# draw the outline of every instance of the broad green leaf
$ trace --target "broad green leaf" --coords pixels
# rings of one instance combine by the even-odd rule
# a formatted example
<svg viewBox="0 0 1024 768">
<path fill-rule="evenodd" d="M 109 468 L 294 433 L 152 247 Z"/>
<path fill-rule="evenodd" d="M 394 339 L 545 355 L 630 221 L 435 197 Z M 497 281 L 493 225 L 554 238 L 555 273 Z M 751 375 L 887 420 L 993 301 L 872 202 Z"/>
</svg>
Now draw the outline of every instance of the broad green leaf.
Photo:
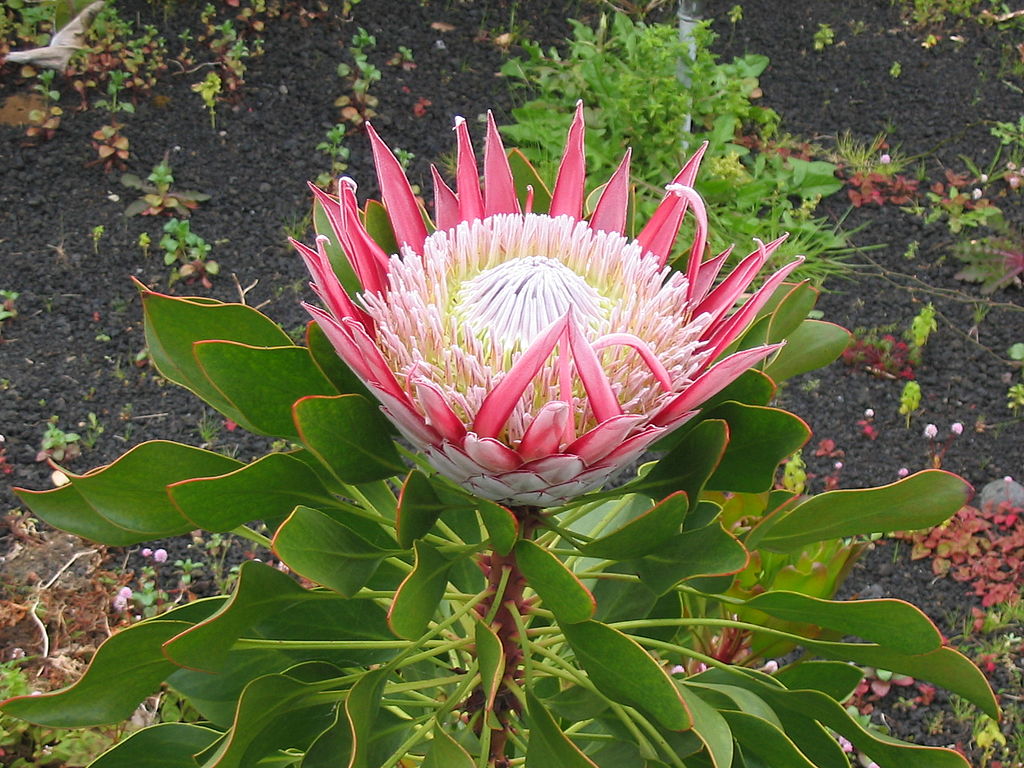
<svg viewBox="0 0 1024 768">
<path fill-rule="evenodd" d="M 446 507 L 435 493 L 428 477 L 418 470 L 412 470 L 404 482 L 398 502 L 396 535 L 400 546 L 407 549 L 412 547 L 414 541 L 423 537 L 431 530 L 441 513 Z"/>
<path fill-rule="evenodd" d="M 170 380 L 189 389 L 222 413 L 232 411 L 231 406 L 206 377 L 193 356 L 193 346 L 195 342 L 213 339 L 231 341 L 257 346 L 273 347 L 292 344 L 287 334 L 271 320 L 253 308 L 240 304 L 226 304 L 205 299 L 177 298 L 143 290 L 142 299 L 145 322 L 145 337 L 150 356 L 160 373 Z"/>
<path fill-rule="evenodd" d="M 819 654 L 828 658 L 851 661 L 855 663 L 900 673 L 941 686 L 969 700 L 991 717 L 999 718 L 999 706 L 985 677 L 971 661 L 954 649 L 945 647 L 923 654 L 906 654 L 879 645 L 838 643 L 804 639 L 802 643 Z"/>
<path fill-rule="evenodd" d="M 205 750 L 224 734 L 220 732 L 203 726 L 187 723 L 163 722 L 142 729 L 133 733 L 89 764 L 89 768 L 185 768 L 198 767 L 199 763 L 194 760 L 194 756 Z"/>
<path fill-rule="evenodd" d="M 525 155 L 519 149 L 513 149 L 508 152 L 508 158 L 513 177 L 516 193 L 520 203 L 525 209 L 528 193 L 527 187 L 532 187 L 533 200 L 532 211 L 539 214 L 547 213 L 550 208 L 551 195 L 547 187 Z"/>
<path fill-rule="evenodd" d="M 545 699 L 546 706 L 559 717 L 571 722 L 577 722 L 594 718 L 598 716 L 609 708 L 610 704 L 608 699 L 586 687 L 578 685 L 572 685 L 567 688 L 559 690 L 556 694 Z"/>
<path fill-rule="evenodd" d="M 375 200 L 368 200 L 363 211 L 363 223 L 372 239 L 388 254 L 399 254 L 399 248 L 390 219 L 383 204 Z M 424 213 L 420 206 L 420 214 Z"/>
<path fill-rule="evenodd" d="M 390 429 L 386 420 L 375 406 L 359 395 L 341 395 L 333 397 L 313 396 L 301 399 L 293 405 L 294 418 L 301 442 L 344 483 L 359 484 L 392 477 L 405 469 L 389 435 Z"/>
<path fill-rule="evenodd" d="M 436 726 L 433 730 L 433 737 L 430 742 L 421 768 L 474 768 L 475 764 L 469 753 L 442 728 Z"/>
<path fill-rule="evenodd" d="M 648 473 L 615 492 L 620 495 L 624 493 L 641 493 L 653 499 L 661 499 L 679 490 L 685 491 L 689 499 L 697 500 L 703 488 L 723 459 L 729 440 L 729 430 L 725 421 L 713 418 L 699 423 L 685 434 L 670 452 L 659 460 Z"/>
<path fill-rule="evenodd" d="M 520 570 L 528 583 L 540 596 L 543 606 L 553 612 L 559 624 L 572 624 L 590 619 L 593 615 L 596 606 L 593 596 L 557 556 L 532 541 L 523 539 L 515 545 L 513 553 Z"/>
<path fill-rule="evenodd" d="M 507 508 L 495 502 L 485 499 L 476 499 L 476 509 L 487 530 L 494 550 L 502 556 L 508 555 L 518 539 L 519 525 L 515 515 Z"/>
<path fill-rule="evenodd" d="M 971 487 L 962 478 L 942 470 L 925 470 L 897 482 L 879 488 L 829 491 L 813 497 L 795 507 L 784 508 L 766 517 L 751 531 L 746 540 L 749 546 L 776 552 L 790 552 L 816 542 L 865 534 L 924 528 L 940 524 L 957 512 L 970 499 Z"/>
<path fill-rule="evenodd" d="M 820 292 L 807 281 L 796 283 L 782 283 L 769 300 L 758 312 L 758 317 L 771 315 L 769 330 L 767 337 L 767 343 L 776 343 L 788 337 L 808 315 L 816 303 Z"/>
<path fill-rule="evenodd" d="M 789 691 L 768 686 L 759 686 L 761 695 L 778 711 L 785 709 L 798 716 L 812 718 L 848 739 L 855 747 L 880 765 L 892 765 L 901 768 L 969 768 L 963 757 L 950 750 L 913 745 L 895 741 L 866 729 L 837 702 L 818 691 Z"/>
<path fill-rule="evenodd" d="M 733 736 L 728 723 L 720 713 L 699 695 L 699 689 L 694 690 L 684 682 L 679 682 L 679 690 L 693 718 L 692 728 L 704 744 L 714 768 L 730 768 L 733 761 Z"/>
<path fill-rule="evenodd" d="M 114 724 L 128 719 L 143 699 L 152 694 L 163 680 L 175 670 L 175 665 L 161 654 L 161 644 L 193 625 L 184 621 L 148 620 L 131 626 L 112 635 L 97 650 L 82 677 L 74 684 L 64 689 L 38 695 L 17 697 L 4 702 L 1 708 L 4 714 L 49 727 L 79 727 Z"/>
<path fill-rule="evenodd" d="M 171 484 L 167 489 L 174 504 L 194 527 L 212 531 L 229 531 L 241 524 L 254 520 L 266 520 L 288 515 L 298 504 L 321 505 L 334 505 L 335 499 L 308 465 L 290 454 L 272 453 L 252 463 L 218 477 L 190 479 Z"/>
<path fill-rule="evenodd" d="M 192 346 L 198 364 L 207 377 L 230 404 L 239 424 L 255 433 L 297 440 L 298 434 L 292 413 L 292 405 L 303 397 L 316 395 L 333 396 L 338 391 L 313 362 L 306 348 L 295 346 L 257 347 L 230 341 L 198 341 Z"/>
<path fill-rule="evenodd" d="M 658 600 L 658 595 L 641 582 L 615 579 L 595 579 L 592 590 L 596 603 L 596 610 L 594 618 L 605 623 L 613 623 L 617 621 L 633 620 L 639 617 L 647 617 Z M 622 565 L 605 569 L 611 572 L 628 572 Z"/>
<path fill-rule="evenodd" d="M 669 496 L 656 505 L 618 529 L 581 547 L 580 552 L 589 557 L 594 557 L 621 560 L 641 557 L 659 548 L 668 539 L 679 532 L 689 507 L 689 502 L 685 491 L 678 491 Z"/>
<path fill-rule="evenodd" d="M 767 406 L 775 394 L 777 388 L 775 382 L 758 369 L 750 369 L 742 374 L 717 394 L 702 404 L 701 408 L 704 413 L 709 412 L 720 404 L 731 401 L 748 405 Z"/>
<path fill-rule="evenodd" d="M 306 341 L 309 353 L 313 361 L 323 374 L 334 386 L 340 394 L 357 394 L 372 400 L 372 396 L 364 384 L 352 371 L 338 354 L 323 330 L 315 321 L 310 321 L 307 326 Z"/>
<path fill-rule="evenodd" d="M 421 539 L 414 543 L 415 555 L 415 565 L 398 588 L 388 613 L 388 623 L 396 636 L 411 640 L 418 638 L 427 630 L 430 620 L 434 617 L 448 581 L 448 573 L 452 566 L 452 562 L 431 545 Z"/>
<path fill-rule="evenodd" d="M 785 621 L 811 624 L 834 630 L 845 635 L 855 635 L 907 654 L 924 654 L 942 646 L 942 636 L 928 617 L 913 605 L 900 600 L 888 599 L 845 601 L 826 600 L 794 592 L 772 590 L 756 596 L 746 603 L 746 608 L 753 608 Z"/>
<path fill-rule="evenodd" d="M 235 644 L 242 637 L 278 639 L 329 640 L 384 640 L 393 638 L 386 625 L 384 610 L 370 600 L 346 600 L 333 592 L 306 590 L 287 575 L 267 565 L 251 561 L 242 564 L 235 592 L 217 613 L 166 643 L 164 651 L 168 658 L 181 666 L 206 672 L 220 672 Z M 321 656 L 312 656 L 330 661 L 337 659 L 370 663 L 381 660 L 380 653 L 365 651 L 346 651 L 342 654 L 321 652 Z"/>
<path fill-rule="evenodd" d="M 333 271 L 349 295 L 354 296 L 363 289 L 357 276 L 346 256 L 337 236 L 334 232 L 325 209 L 318 198 L 314 197 L 313 204 L 313 226 L 317 236 L 326 237 L 325 249 Z"/>
<path fill-rule="evenodd" d="M 40 491 L 18 488 L 14 489 L 15 494 L 33 514 L 50 525 L 90 540 L 113 546 L 127 546 L 153 539 L 151 535 L 126 530 L 113 524 L 97 513 L 82 496 L 72 483 L 57 488 Z"/>
<path fill-rule="evenodd" d="M 596 763 L 589 759 L 563 732 L 556 722 L 533 693 L 527 688 L 527 712 L 530 728 L 526 762 L 527 768 L 590 768 L 598 768 Z"/>
<path fill-rule="evenodd" d="M 835 324 L 811 319 L 806 320 L 789 335 L 786 344 L 765 367 L 764 373 L 776 381 L 784 381 L 796 375 L 821 368 L 833 362 L 848 345 L 851 338 L 850 332 Z"/>
<path fill-rule="evenodd" d="M 724 455 L 706 485 L 708 489 L 735 492 L 759 493 L 771 489 L 778 465 L 804 444 L 810 435 L 810 430 L 802 420 L 792 414 L 779 409 L 726 402 L 705 415 L 710 419 L 723 419 L 727 422 L 729 439 Z"/>
<path fill-rule="evenodd" d="M 779 727 L 766 720 L 746 712 L 725 710 L 720 713 L 730 727 L 742 750 L 758 757 L 764 765 L 774 768 L 818 768 L 797 747 Z"/>
<path fill-rule="evenodd" d="M 19 496 L 44 520 L 72 532 L 110 544 L 124 545 L 189 532 L 195 525 L 184 517 L 171 502 L 166 490 L 167 485 L 187 478 L 219 475 L 242 467 L 241 462 L 212 452 L 168 441 L 151 441 L 136 446 L 111 464 L 81 475 L 69 474 L 70 484 L 54 490 L 39 492 L 19 490 Z"/>
<path fill-rule="evenodd" d="M 774 677 L 786 687 L 792 690 L 804 689 L 819 690 L 837 701 L 845 701 L 852 693 L 863 677 L 863 672 L 856 666 L 842 662 L 830 661 L 801 661 L 787 665 L 775 673 Z"/>
<path fill-rule="evenodd" d="M 365 673 L 354 685 L 345 701 L 345 710 L 348 720 L 352 737 L 352 753 L 348 768 L 370 768 L 369 761 L 375 721 L 380 708 L 381 698 L 388 671 L 386 667 Z"/>
<path fill-rule="evenodd" d="M 212 768 L 246 768 L 259 764 L 261 760 L 279 749 L 305 749 L 326 728 L 333 722 L 335 701 L 343 697 L 343 693 L 324 694 L 323 690 L 331 686 L 330 682 L 308 683 L 284 674 L 274 674 L 253 679 L 244 689 L 239 699 L 232 728 L 203 765 Z"/>
<path fill-rule="evenodd" d="M 481 684 L 485 697 L 485 711 L 489 712 L 493 710 L 495 698 L 500 688 L 505 672 L 505 658 L 504 651 L 501 641 L 493 630 L 478 619 L 475 624 L 474 638 L 481 679 Z"/>
<path fill-rule="evenodd" d="M 673 537 L 655 552 L 635 562 L 637 572 L 643 582 L 660 596 L 683 580 L 698 577 L 733 574 L 743 569 L 748 561 L 748 552 L 733 535 L 724 530 L 719 522 L 715 521 L 703 528 L 686 531 Z"/>
<path fill-rule="evenodd" d="M 685 730 L 692 726 L 692 717 L 675 683 L 659 662 L 630 637 L 606 625 L 591 620 L 579 623 L 560 625 L 564 635 L 575 653 L 577 661 L 586 672 L 597 689 L 613 700 L 635 706 L 653 716 L 661 725 L 670 730 Z"/>
<path fill-rule="evenodd" d="M 300 505 L 278 529 L 273 540 L 274 550 L 283 561 L 296 572 L 345 596 L 349 597 L 362 588 L 373 575 L 383 560 L 402 551 L 398 549 L 384 549 L 369 541 L 355 530 L 318 510 Z"/>
</svg>

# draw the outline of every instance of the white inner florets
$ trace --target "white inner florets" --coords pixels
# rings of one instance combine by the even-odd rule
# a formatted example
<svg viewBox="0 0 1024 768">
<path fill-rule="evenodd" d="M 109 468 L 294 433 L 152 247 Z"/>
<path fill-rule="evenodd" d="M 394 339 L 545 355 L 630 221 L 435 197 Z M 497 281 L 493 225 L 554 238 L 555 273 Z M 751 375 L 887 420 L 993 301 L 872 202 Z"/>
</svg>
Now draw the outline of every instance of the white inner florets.
<svg viewBox="0 0 1024 768">
<path fill-rule="evenodd" d="M 429 235 L 420 254 L 407 249 L 391 258 L 386 292 L 360 294 L 360 301 L 374 321 L 379 347 L 399 380 L 411 392 L 410 380 L 422 376 L 438 386 L 463 422 L 470 426 L 483 400 L 539 334 L 564 317 L 571 305 L 575 321 L 591 344 L 610 334 L 627 334 L 642 341 L 667 370 L 674 392 L 685 388 L 706 356 L 699 339 L 710 318 L 691 316 L 685 275 L 661 266 L 634 241 L 613 233 L 593 231 L 586 222 L 563 216 L 499 214 Z M 503 440 L 515 446 L 538 409 L 551 400 L 570 401 L 576 414 L 574 431 L 579 434 L 597 425 L 577 376 L 568 394 L 559 378 L 559 357 L 570 353 L 559 344 L 512 414 Z M 625 413 L 652 413 L 670 395 L 633 348 L 613 343 L 596 353 Z"/>
</svg>

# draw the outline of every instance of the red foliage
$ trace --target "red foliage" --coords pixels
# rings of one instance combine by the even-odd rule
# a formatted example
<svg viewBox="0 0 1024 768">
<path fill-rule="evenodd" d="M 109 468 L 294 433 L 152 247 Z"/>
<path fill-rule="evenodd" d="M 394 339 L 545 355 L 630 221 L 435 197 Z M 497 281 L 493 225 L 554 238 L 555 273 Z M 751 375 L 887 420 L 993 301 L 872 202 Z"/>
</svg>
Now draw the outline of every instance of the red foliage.
<svg viewBox="0 0 1024 768">
<path fill-rule="evenodd" d="M 898 534 L 913 543 L 911 559 L 932 558 L 932 570 L 938 576 L 949 576 L 959 582 L 970 582 L 974 594 L 982 599 L 982 605 L 987 607 L 1020 599 L 1024 577 L 1024 510 L 1003 504 L 988 504 L 981 510 L 966 505 L 949 522 L 926 531 Z"/>
<path fill-rule="evenodd" d="M 891 333 L 878 338 L 855 339 L 842 353 L 842 359 L 848 365 L 859 367 L 876 376 L 893 379 L 915 379 L 915 374 L 913 368 L 919 361 L 920 350 L 912 349 L 906 342 L 896 339 Z"/>
<path fill-rule="evenodd" d="M 847 182 L 849 186 L 848 195 L 854 207 L 860 207 L 866 204 L 873 204 L 881 206 L 887 203 L 902 205 L 911 203 L 917 193 L 919 182 L 905 177 L 901 175 L 889 176 L 877 173 L 855 173 Z"/>
</svg>

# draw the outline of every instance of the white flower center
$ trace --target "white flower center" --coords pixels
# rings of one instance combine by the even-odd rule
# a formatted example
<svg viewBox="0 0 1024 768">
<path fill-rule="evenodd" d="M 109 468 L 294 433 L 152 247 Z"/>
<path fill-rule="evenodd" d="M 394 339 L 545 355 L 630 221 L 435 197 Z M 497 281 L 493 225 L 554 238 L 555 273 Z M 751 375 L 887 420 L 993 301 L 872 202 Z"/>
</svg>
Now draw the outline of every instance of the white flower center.
<svg viewBox="0 0 1024 768">
<path fill-rule="evenodd" d="M 578 323 L 594 327 L 606 316 L 601 295 L 579 274 L 555 258 L 536 255 L 513 258 L 483 271 L 461 285 L 456 295 L 452 310 L 466 324 L 473 335 L 481 339 L 491 338 L 506 348 L 526 348 L 542 332 L 554 322 L 562 318 L 571 307 Z"/>
</svg>

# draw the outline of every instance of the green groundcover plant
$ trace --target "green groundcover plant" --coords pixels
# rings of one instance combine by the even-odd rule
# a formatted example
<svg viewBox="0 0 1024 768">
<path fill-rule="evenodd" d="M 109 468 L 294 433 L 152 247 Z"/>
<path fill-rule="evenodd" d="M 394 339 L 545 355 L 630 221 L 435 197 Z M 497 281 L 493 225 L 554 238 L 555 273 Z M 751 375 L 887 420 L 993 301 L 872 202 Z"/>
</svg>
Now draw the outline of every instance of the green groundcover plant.
<svg viewBox="0 0 1024 768">
<path fill-rule="evenodd" d="M 907 744 L 866 728 L 840 705 L 871 666 L 941 685 L 999 717 L 988 683 L 917 608 L 896 599 L 834 601 L 839 583 L 862 548 L 853 536 L 938 525 L 965 504 L 971 488 L 949 472 L 927 470 L 885 487 L 802 496 L 773 487 L 777 467 L 810 437 L 802 420 L 769 404 L 778 381 L 833 360 L 849 341 L 844 330 L 807 317 L 817 294 L 809 285 L 785 282 L 797 259 L 749 289 L 779 243 L 763 244 L 721 276 L 728 253 L 707 256 L 707 211 L 693 187 L 703 149 L 684 165 L 635 239 L 625 237 L 630 196 L 629 155 L 598 193 L 585 200 L 583 110 L 578 106 L 554 186 L 549 190 L 519 152 L 506 153 L 493 120 L 488 121 L 482 185 L 465 121 L 458 120 L 455 190 L 435 172 L 435 216 L 428 220 L 394 156 L 369 126 L 383 201 L 357 206 L 354 182 L 342 179 L 337 198 L 315 189 L 316 247 L 297 244 L 319 297 L 304 346 L 295 346 L 278 325 L 249 306 L 142 291 L 148 347 L 157 368 L 242 427 L 292 445 L 248 463 L 176 442 L 151 441 L 53 491 L 18 491 L 33 512 L 54 525 L 111 545 L 127 546 L 192 530 L 234 531 L 270 547 L 292 573 L 256 561 L 243 564 L 234 593 L 191 602 L 118 631 L 99 648 L 82 678 L 68 689 L 5 701 L 3 714 L 50 727 L 79 727 L 125 721 L 143 699 L 165 684 L 202 716 L 195 722 L 159 723 L 136 732 L 92 763 L 93 768 L 273 766 L 614 768 L 848 766 L 839 735 L 883 767 L 958 768 L 967 763 L 953 751 Z M 675 269 L 668 258 L 684 217 L 692 220 L 689 256 Z M 662 457 L 635 470 L 637 459 L 653 446 Z M 248 525 L 255 520 L 275 531 L 269 540 Z M 625 476 L 625 485 L 602 491 L 611 478 Z"/>
</svg>

